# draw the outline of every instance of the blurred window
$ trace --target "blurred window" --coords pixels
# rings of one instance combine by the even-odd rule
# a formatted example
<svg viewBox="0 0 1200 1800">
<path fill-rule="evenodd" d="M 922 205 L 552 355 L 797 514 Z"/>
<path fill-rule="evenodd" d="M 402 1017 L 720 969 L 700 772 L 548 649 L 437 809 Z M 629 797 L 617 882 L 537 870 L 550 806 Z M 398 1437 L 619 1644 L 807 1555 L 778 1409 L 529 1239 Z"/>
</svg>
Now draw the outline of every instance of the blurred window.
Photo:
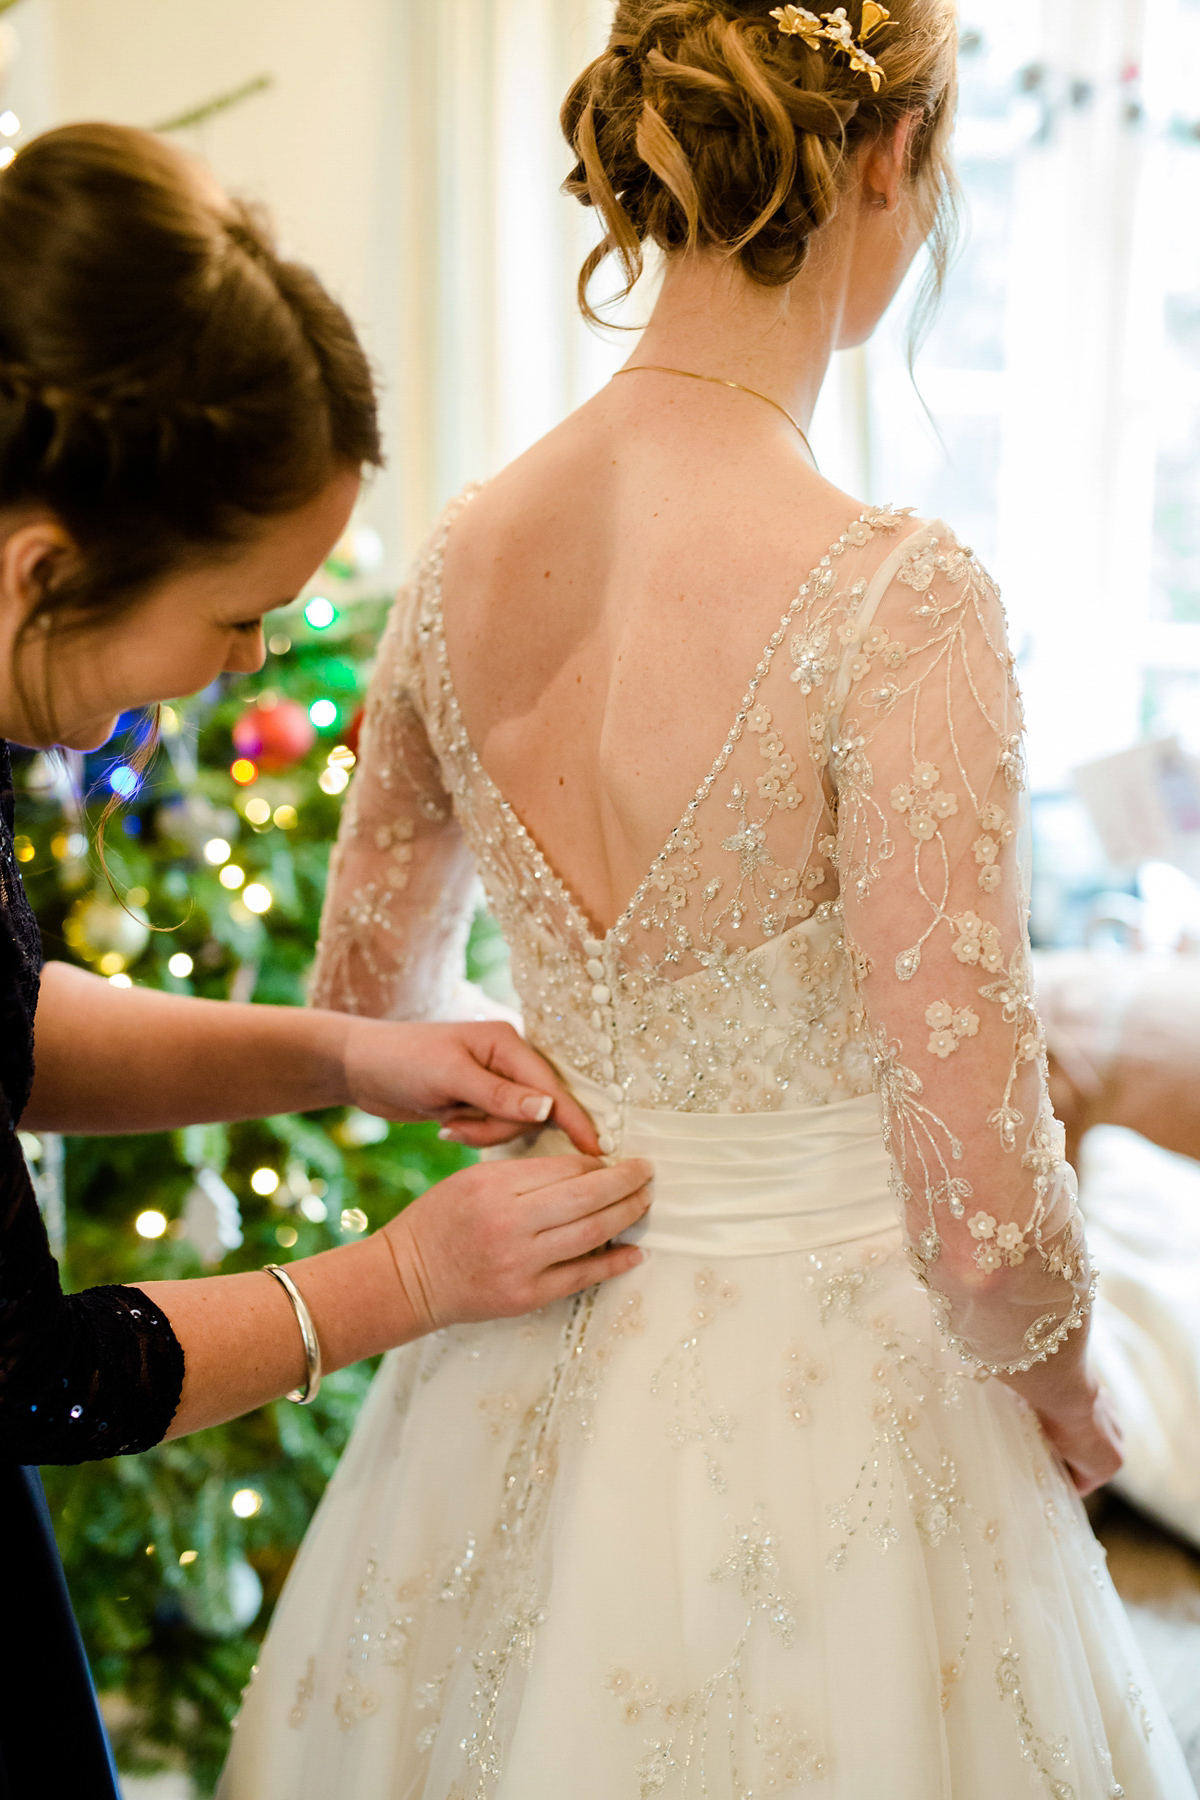
<svg viewBox="0 0 1200 1800">
<path fill-rule="evenodd" d="M 858 475 L 873 500 L 913 504 L 922 515 L 942 516 L 992 566 L 1004 589 L 1028 706 L 1034 788 L 1062 792 L 1074 765 L 1125 747 L 1144 732 L 1177 733 L 1187 749 L 1200 754 L 1200 231 L 1196 227 L 1200 166 L 1200 0 L 963 0 L 960 115 L 955 154 L 968 214 L 968 240 L 950 278 L 941 312 L 917 363 L 918 398 L 905 366 L 909 307 L 903 301 L 861 358 Z"/>
</svg>

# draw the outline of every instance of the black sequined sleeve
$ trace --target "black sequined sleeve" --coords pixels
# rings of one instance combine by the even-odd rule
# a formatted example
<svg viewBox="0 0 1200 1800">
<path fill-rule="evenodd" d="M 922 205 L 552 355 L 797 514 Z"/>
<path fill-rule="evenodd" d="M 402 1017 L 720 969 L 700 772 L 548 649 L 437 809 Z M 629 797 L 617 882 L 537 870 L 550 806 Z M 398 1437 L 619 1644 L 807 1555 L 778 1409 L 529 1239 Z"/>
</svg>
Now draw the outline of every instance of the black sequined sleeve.
<svg viewBox="0 0 1200 1800">
<path fill-rule="evenodd" d="M 147 1449 L 163 1437 L 179 1404 L 184 1374 L 184 1354 L 166 1316 L 139 1288 L 119 1286 L 94 1288 L 72 1296 L 65 1296 L 11 1117 L 0 1093 L 0 1459 L 26 1464 L 74 1463 Z"/>
</svg>

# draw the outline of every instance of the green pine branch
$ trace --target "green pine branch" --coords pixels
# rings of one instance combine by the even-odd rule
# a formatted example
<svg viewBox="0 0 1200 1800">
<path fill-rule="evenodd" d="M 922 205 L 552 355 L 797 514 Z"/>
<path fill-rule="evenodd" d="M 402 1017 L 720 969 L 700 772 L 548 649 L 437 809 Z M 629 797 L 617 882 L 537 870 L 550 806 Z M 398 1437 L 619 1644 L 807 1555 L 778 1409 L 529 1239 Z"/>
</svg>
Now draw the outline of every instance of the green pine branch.
<svg viewBox="0 0 1200 1800">
<path fill-rule="evenodd" d="M 274 84 L 273 77 L 268 74 L 261 74 L 234 88 L 149 127 L 154 133 L 167 134 L 193 128 L 207 122 L 214 117 L 271 88 Z M 17 0 L 0 0 L 0 12 L 5 6 L 15 4 Z"/>
</svg>

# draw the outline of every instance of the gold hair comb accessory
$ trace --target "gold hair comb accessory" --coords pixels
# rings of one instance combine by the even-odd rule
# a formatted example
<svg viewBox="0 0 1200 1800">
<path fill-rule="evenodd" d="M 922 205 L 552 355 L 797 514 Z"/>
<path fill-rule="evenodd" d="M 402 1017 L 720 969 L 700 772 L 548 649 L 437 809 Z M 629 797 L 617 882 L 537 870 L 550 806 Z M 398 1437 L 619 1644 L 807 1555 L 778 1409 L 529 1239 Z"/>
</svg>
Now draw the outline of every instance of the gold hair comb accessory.
<svg viewBox="0 0 1200 1800">
<path fill-rule="evenodd" d="M 799 36 L 810 50 L 820 51 L 823 41 L 846 53 L 852 71 L 867 75 L 876 93 L 886 78 L 885 72 L 866 48 L 868 40 L 892 23 L 888 9 L 872 0 L 865 0 L 862 10 L 862 24 L 857 40 L 844 6 L 819 16 L 801 7 L 789 4 L 773 10 L 770 16 L 776 21 L 781 34 Z"/>
</svg>

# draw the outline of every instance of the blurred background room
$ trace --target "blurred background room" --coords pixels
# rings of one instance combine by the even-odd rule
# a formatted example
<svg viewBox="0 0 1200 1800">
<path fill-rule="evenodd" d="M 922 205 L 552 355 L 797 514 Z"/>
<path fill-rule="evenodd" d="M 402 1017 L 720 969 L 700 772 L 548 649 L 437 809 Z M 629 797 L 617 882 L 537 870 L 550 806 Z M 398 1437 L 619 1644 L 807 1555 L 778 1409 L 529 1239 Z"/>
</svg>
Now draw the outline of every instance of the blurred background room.
<svg viewBox="0 0 1200 1800">
<path fill-rule="evenodd" d="M 1200 1305 L 1156 1275 L 1153 1317 L 1144 1304 L 1146 1267 L 1200 1258 L 1200 0 L 963 0 L 958 167 L 965 199 L 964 242 L 939 312 L 909 367 L 920 267 L 871 346 L 837 357 L 811 433 L 823 471 L 859 498 L 946 518 L 1001 580 L 1025 696 L 1032 789 L 1032 927 L 1056 1089 L 1105 1270 L 1097 1358 L 1133 1416 L 1131 1461 L 1119 1495 L 1102 1496 L 1097 1524 L 1187 1751 L 1200 1769 Z M 75 766 L 28 754 L 18 761 L 18 850 L 50 955 L 81 962 L 119 983 L 300 1003 L 373 651 L 391 589 L 447 499 L 497 469 L 598 388 L 628 355 L 647 297 L 636 290 L 602 333 L 581 324 L 573 293 L 591 222 L 557 190 L 570 162 L 556 122 L 566 84 L 603 42 L 610 8 L 600 0 L 0 0 L 0 163 L 47 126 L 95 117 L 156 128 L 208 162 L 227 187 L 268 207 L 290 252 L 312 263 L 358 324 L 381 375 L 388 461 L 339 549 L 300 603 L 268 621 L 268 665 L 165 712 L 162 751 L 144 778 L 128 763 L 143 723 Z M 361 1367 L 328 1380 L 311 1414 L 285 1405 L 142 1456 L 45 1472 L 70 1580 L 130 1793 L 176 1797 L 210 1791 L 269 1610 L 370 1377 Z M 463 1158 L 433 1132 L 342 1112 L 117 1141 L 25 1137 L 67 1286 L 256 1266 L 363 1232 Z M 504 995 L 503 956 L 482 913 L 469 946 L 469 977 Z M 96 814 L 115 794 L 110 860 L 131 910 L 113 902 L 88 842 Z"/>
</svg>

